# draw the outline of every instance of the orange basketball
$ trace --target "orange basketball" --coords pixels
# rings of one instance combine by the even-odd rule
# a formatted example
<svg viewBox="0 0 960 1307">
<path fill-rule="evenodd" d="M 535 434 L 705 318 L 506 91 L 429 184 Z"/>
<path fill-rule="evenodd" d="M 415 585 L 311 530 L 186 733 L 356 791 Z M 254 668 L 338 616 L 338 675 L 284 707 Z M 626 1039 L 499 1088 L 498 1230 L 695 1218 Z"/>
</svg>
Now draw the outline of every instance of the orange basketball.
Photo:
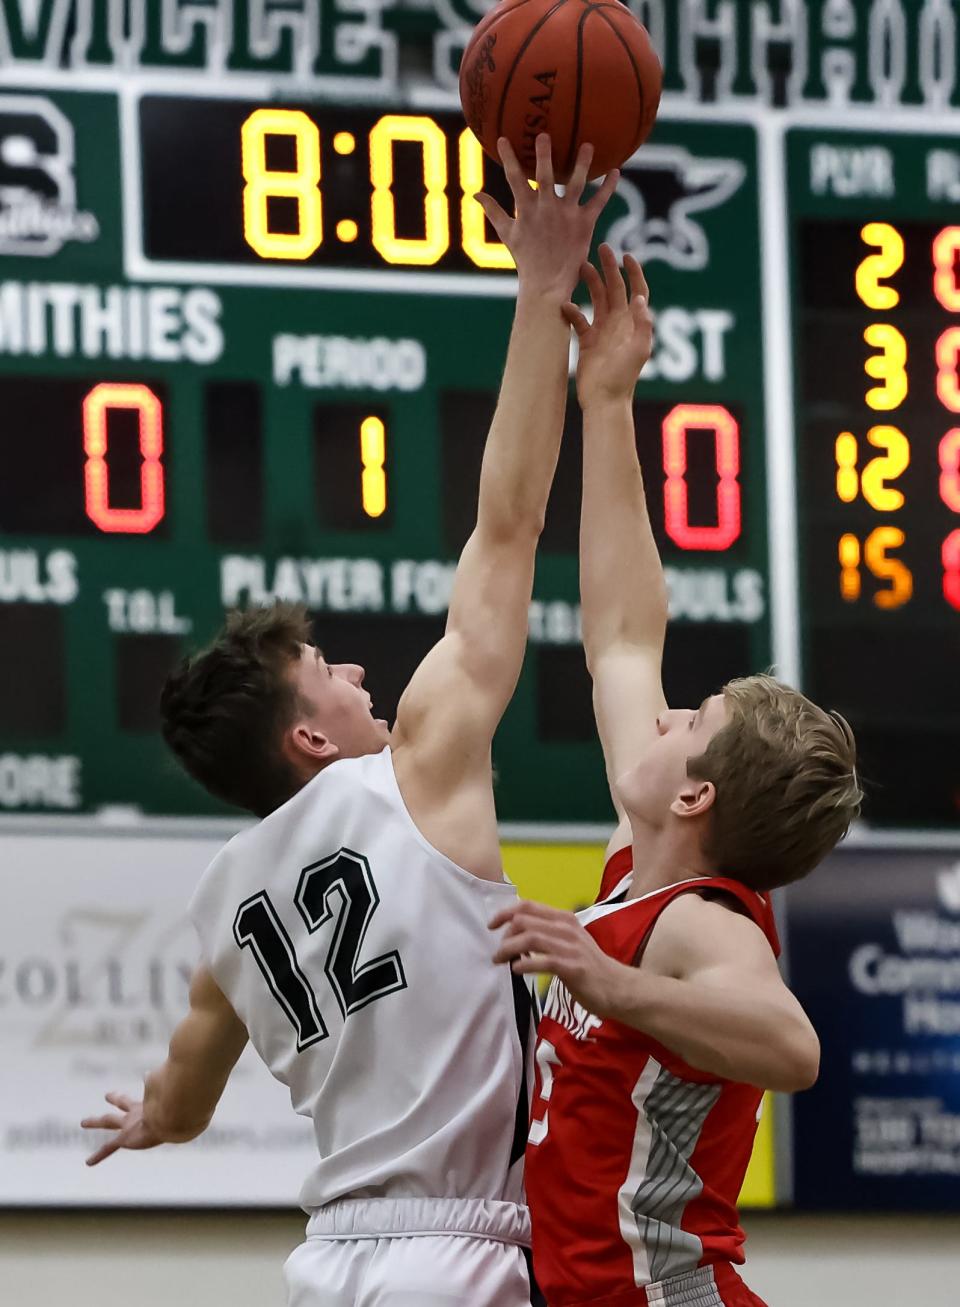
<svg viewBox="0 0 960 1307">
<path fill-rule="evenodd" d="M 459 82 L 461 101 L 467 122 L 489 155 L 498 159 L 497 140 L 502 135 L 510 141 L 528 177 L 535 174 L 535 138 L 543 131 L 551 136 L 556 179 L 563 182 L 571 172 L 580 145 L 589 142 L 596 148 L 589 176 L 597 177 L 624 163 L 647 137 L 656 118 L 662 86 L 662 70 L 645 28 L 619 0 L 503 0 L 477 25 L 462 59 Z"/>
</svg>

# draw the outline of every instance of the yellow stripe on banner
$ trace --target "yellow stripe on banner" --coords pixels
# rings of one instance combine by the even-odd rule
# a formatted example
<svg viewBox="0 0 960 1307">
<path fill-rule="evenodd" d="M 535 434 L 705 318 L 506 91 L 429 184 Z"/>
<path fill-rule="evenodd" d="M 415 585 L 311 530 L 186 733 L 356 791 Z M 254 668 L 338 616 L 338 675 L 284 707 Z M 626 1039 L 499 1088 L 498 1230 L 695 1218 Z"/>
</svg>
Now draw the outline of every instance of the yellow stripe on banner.
<svg viewBox="0 0 960 1307">
<path fill-rule="evenodd" d="M 569 844 L 543 845 L 521 844 L 504 844 L 502 849 L 505 870 L 522 897 L 547 903 L 562 909 L 576 911 L 594 902 L 602 876 L 604 848 L 599 845 Z M 740 1197 L 740 1206 L 754 1208 L 775 1206 L 774 1105 L 772 1096 L 766 1095 L 753 1153 Z"/>
</svg>

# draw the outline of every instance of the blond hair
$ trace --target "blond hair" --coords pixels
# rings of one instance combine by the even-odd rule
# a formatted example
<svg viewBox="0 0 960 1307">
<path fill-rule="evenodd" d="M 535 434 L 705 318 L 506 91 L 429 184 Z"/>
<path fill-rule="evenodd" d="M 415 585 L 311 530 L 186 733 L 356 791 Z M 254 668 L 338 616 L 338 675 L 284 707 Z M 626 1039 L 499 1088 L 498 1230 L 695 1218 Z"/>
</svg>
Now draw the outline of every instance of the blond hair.
<svg viewBox="0 0 960 1307">
<path fill-rule="evenodd" d="M 797 691 L 765 674 L 731 680 L 722 690 L 729 718 L 701 756 L 688 760 L 688 775 L 713 782 L 716 790 L 706 850 L 720 871 L 763 891 L 793 882 L 810 872 L 845 835 L 852 820 L 859 814 L 862 795 L 856 768 L 856 746 L 851 728 L 840 714 L 825 711 Z"/>
</svg>

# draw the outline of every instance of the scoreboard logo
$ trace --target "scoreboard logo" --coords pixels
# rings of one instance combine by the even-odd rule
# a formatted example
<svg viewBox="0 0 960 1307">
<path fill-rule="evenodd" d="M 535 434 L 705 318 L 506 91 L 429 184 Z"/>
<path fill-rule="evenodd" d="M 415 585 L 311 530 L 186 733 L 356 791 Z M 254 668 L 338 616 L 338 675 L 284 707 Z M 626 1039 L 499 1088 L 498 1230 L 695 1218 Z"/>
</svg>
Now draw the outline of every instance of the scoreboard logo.
<svg viewBox="0 0 960 1307">
<path fill-rule="evenodd" d="M 746 175 L 745 164 L 735 159 L 697 157 L 681 147 L 645 146 L 636 163 L 625 166 L 617 191 L 618 197 L 627 203 L 628 212 L 609 227 L 606 238 L 619 256 L 629 253 L 645 264 L 659 259 L 680 270 L 698 271 L 706 268 L 710 261 L 710 246 L 706 230 L 691 215 L 720 207 L 741 187 Z"/>
<path fill-rule="evenodd" d="M 97 238 L 100 226 L 93 214 L 78 209 L 76 201 L 74 130 L 70 122 L 51 101 L 41 97 L 0 95 L 0 255 L 53 256 L 69 241 L 89 243 Z"/>
</svg>

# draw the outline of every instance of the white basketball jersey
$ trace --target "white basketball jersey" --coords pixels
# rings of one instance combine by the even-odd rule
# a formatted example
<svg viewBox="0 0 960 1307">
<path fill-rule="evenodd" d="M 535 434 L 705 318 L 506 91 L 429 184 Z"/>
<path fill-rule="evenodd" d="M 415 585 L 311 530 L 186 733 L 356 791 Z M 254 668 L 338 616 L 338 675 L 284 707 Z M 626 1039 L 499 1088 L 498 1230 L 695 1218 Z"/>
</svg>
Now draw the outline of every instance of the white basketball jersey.
<svg viewBox="0 0 960 1307">
<path fill-rule="evenodd" d="M 380 754 L 335 762 L 254 828 L 233 838 L 208 868 L 190 905 L 206 964 L 249 1032 L 252 1043 L 275 1077 L 289 1087 L 294 1110 L 313 1119 L 319 1158 L 300 1195 L 304 1208 L 315 1208 L 342 1197 L 413 1196 L 523 1200 L 521 1167 L 528 1118 L 527 1075 L 534 1031 L 529 990 L 506 966 L 492 964 L 496 941 L 486 922 L 516 896 L 513 886 L 475 878 L 434 849 L 415 826 L 400 794 L 388 746 Z"/>
</svg>

